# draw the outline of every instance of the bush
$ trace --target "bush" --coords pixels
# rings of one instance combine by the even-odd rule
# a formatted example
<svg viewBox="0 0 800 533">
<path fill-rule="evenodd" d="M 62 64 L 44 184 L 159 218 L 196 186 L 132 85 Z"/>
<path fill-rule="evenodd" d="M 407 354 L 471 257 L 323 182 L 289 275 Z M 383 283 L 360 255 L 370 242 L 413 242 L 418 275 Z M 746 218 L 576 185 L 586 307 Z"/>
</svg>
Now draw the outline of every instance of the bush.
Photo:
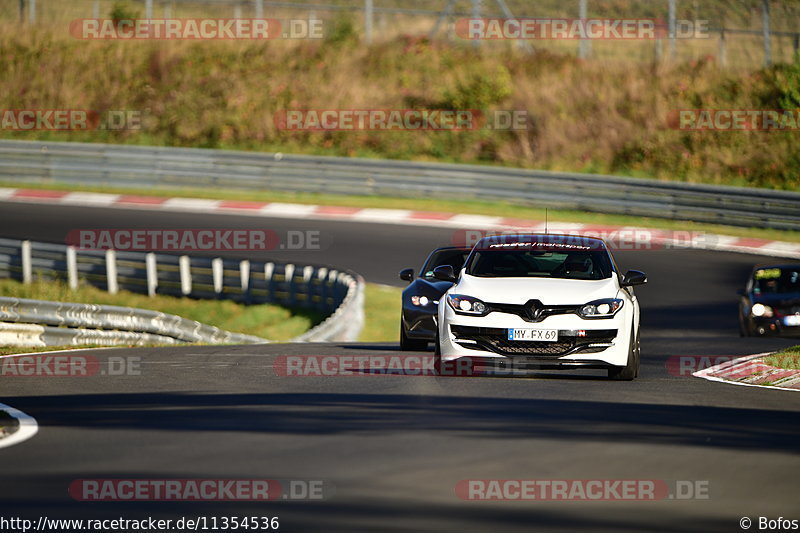
<svg viewBox="0 0 800 533">
<path fill-rule="evenodd" d="M 345 14 L 341 14 L 333 20 L 331 32 L 325 37 L 325 44 L 333 46 L 339 46 L 358 43 L 359 39 L 357 30 L 352 17 Z"/>
<path fill-rule="evenodd" d="M 508 70 L 502 66 L 498 66 L 491 72 L 481 72 L 471 74 L 466 81 L 460 81 L 453 90 L 445 90 L 441 104 L 442 109 L 457 109 L 461 110 L 472 109 L 487 110 L 491 107 L 501 103 L 511 96 L 512 92 L 511 76 Z"/>
<path fill-rule="evenodd" d="M 133 20 L 139 18 L 139 13 L 132 8 L 128 2 L 122 1 L 116 1 L 112 7 L 110 14 L 110 18 L 117 24 L 122 20 Z"/>
</svg>

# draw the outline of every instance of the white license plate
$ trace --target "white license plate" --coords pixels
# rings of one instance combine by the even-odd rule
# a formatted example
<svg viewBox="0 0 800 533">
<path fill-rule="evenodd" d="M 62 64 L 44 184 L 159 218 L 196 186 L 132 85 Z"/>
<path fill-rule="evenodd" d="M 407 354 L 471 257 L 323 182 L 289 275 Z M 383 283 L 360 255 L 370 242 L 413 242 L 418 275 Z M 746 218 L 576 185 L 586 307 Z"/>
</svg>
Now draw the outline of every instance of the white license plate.
<svg viewBox="0 0 800 533">
<path fill-rule="evenodd" d="M 523 341 L 537 341 L 554 342 L 558 341 L 558 330 L 546 329 L 516 328 L 508 328 L 508 340 Z"/>
<path fill-rule="evenodd" d="M 800 325 L 800 315 L 792 315 L 784 317 L 784 324 L 787 326 L 796 326 Z"/>
</svg>

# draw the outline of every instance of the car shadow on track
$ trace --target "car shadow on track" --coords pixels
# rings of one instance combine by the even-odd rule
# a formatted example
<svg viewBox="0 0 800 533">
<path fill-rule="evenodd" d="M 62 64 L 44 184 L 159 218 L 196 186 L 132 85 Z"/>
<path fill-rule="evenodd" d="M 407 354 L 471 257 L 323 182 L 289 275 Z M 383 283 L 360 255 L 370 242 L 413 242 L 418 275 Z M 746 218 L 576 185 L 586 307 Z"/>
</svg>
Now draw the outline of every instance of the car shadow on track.
<svg viewBox="0 0 800 533">
<path fill-rule="evenodd" d="M 800 434 L 796 430 L 796 412 L 749 408 L 544 399 L 383 394 L 333 393 L 248 393 L 220 394 L 167 392 L 146 394 L 88 394 L 16 397 L 14 404 L 38 419 L 40 425 L 93 428 L 106 430 L 121 429 L 179 431 L 229 431 L 319 435 L 323 434 L 380 433 L 397 430 L 468 434 L 481 437 L 558 439 L 607 442 L 631 442 L 744 449 L 796 451 L 800 446 Z"/>
</svg>

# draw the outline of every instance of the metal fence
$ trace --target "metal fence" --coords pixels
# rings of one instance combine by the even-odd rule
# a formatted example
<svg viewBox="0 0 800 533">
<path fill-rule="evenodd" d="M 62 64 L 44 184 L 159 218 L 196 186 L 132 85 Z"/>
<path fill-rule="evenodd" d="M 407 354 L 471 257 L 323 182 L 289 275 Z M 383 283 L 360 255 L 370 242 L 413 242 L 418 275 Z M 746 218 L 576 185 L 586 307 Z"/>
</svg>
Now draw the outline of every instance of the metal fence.
<svg viewBox="0 0 800 533">
<path fill-rule="evenodd" d="M 227 299 L 246 304 L 275 303 L 286 307 L 314 310 L 329 315 L 326 319 L 294 341 L 323 341 L 356 340 L 363 324 L 363 281 L 357 274 L 318 266 L 287 263 L 210 258 L 131 252 L 80 250 L 64 245 L 7 239 L 0 239 L 0 278 L 9 278 L 28 283 L 35 279 L 57 279 L 67 282 L 72 289 L 84 283 L 112 292 L 123 290 L 145 294 L 159 294 L 202 299 Z M 163 336 L 171 335 L 169 328 L 174 326 L 189 331 L 194 327 L 195 333 L 178 335 L 178 339 L 205 342 L 244 342 L 245 338 L 234 338 L 186 323 L 175 323 L 176 317 L 168 319 L 144 310 L 137 315 L 138 323 L 124 310 L 117 317 L 105 316 L 108 325 L 128 323 L 136 331 Z M 56 320 L 55 325 L 76 326 L 80 323 L 79 316 L 67 320 L 53 314 L 57 308 L 44 306 L 44 310 Z M 28 315 L 35 312 L 28 308 Z"/>
<path fill-rule="evenodd" d="M 129 0 L 128 4 L 134 6 L 144 18 L 219 16 L 238 18 L 293 17 L 309 20 L 329 18 L 348 12 L 359 21 L 364 42 L 369 43 L 401 34 L 455 39 L 454 27 L 457 19 L 487 17 L 510 18 L 637 18 L 654 17 L 663 20 L 669 35 L 647 46 L 645 55 L 631 52 L 630 44 L 602 48 L 600 41 L 585 39 L 560 46 L 548 40 L 518 41 L 519 47 L 530 51 L 536 48 L 571 50 L 580 57 L 618 57 L 626 59 L 684 59 L 715 55 L 721 64 L 769 63 L 796 60 L 800 44 L 800 31 L 797 26 L 800 15 L 800 5 L 791 1 L 765 0 L 738 0 L 716 10 L 703 2 L 680 0 L 598 2 L 594 0 L 578 0 L 534 3 L 526 0 L 410 0 L 401 3 L 395 0 L 283 1 L 257 0 Z M 18 6 L 18 20 L 32 24 L 70 18 L 107 18 L 117 0 L 0 0 Z M 679 21 L 703 20 L 709 22 L 703 39 L 681 39 L 675 23 Z M 473 41 L 476 47 L 490 44 Z"/>
<path fill-rule="evenodd" d="M 501 200 L 533 206 L 652 217 L 748 227 L 800 230 L 800 193 L 750 188 L 703 185 L 622 177 L 481 166 L 227 151 L 219 150 L 24 141 L 0 141 L 0 180 L 36 183 L 64 183 L 108 187 L 149 188 L 154 187 L 294 191 L 338 194 L 457 199 Z M 206 275 L 192 290 L 212 297 L 208 260 L 191 259 Z M 178 291 L 179 259 L 173 258 L 163 266 L 173 273 L 162 281 L 163 288 Z M 232 298 L 245 299 L 249 296 L 233 285 L 225 285 Z M 264 285 L 250 288 L 249 297 L 267 291 Z M 271 284 L 269 294 L 293 296 Z M 144 277 L 130 282 L 143 291 Z M 237 265 L 230 265 L 226 271 L 237 270 Z"/>
<path fill-rule="evenodd" d="M 13 344 L 7 341 L 11 335 L 24 338 L 24 345 L 53 345 L 53 340 L 57 338 L 60 345 L 71 345 L 91 343 L 104 344 L 126 343 L 134 341 L 138 344 L 186 342 L 216 344 L 256 344 L 270 342 L 264 338 L 226 331 L 212 326 L 178 316 L 151 310 L 105 305 L 59 302 L 6 297 L 0 297 L 0 344 Z M 38 325 L 42 328 L 26 328 L 19 325 Z M 33 333 L 33 343 L 29 333 Z"/>
</svg>

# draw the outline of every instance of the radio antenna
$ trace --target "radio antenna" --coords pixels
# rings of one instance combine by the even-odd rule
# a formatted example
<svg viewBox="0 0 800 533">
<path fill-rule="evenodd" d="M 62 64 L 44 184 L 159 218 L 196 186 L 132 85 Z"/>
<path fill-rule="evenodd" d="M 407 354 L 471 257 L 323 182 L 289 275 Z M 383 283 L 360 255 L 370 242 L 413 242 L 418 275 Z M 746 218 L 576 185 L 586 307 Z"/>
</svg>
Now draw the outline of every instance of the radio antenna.
<svg viewBox="0 0 800 533">
<path fill-rule="evenodd" d="M 545 234 L 549 233 L 548 232 L 548 210 L 549 209 L 545 208 Z"/>
</svg>

